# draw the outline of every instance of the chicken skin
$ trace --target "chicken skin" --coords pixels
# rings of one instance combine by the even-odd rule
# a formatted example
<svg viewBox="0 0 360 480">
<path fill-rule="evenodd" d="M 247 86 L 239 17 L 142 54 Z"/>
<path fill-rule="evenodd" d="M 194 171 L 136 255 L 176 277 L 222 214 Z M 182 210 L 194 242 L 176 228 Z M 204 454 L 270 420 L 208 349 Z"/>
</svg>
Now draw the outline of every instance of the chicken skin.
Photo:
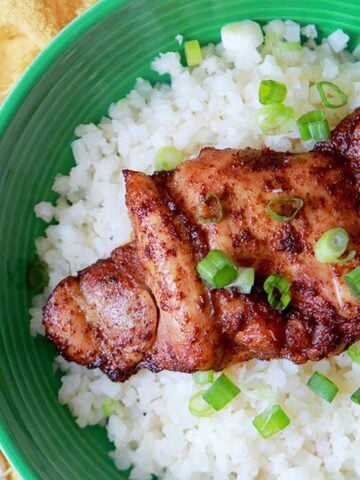
<svg viewBox="0 0 360 480">
<path fill-rule="evenodd" d="M 344 275 L 360 265 L 360 108 L 338 125 L 329 141 L 317 144 L 313 152 L 301 154 L 280 153 L 267 149 L 259 151 L 248 148 L 243 150 L 204 148 L 196 159 L 187 161 L 171 172 L 160 172 L 151 176 L 128 170 L 124 171 L 126 186 L 126 200 L 135 235 L 134 243 L 115 250 L 109 259 L 99 261 L 74 277 L 65 278 L 53 291 L 44 310 L 44 324 L 47 336 L 67 359 L 92 368 L 99 367 L 113 380 L 123 381 L 141 368 L 187 372 L 212 369 L 219 370 L 230 364 L 254 358 L 262 359 L 285 358 L 297 363 L 321 359 L 341 352 L 360 337 L 360 304 L 344 282 Z M 235 288 L 210 288 L 199 276 L 196 269 L 198 262 L 214 249 L 223 251 L 239 267 L 253 267 L 257 275 L 251 294 L 242 294 Z M 320 263 L 314 255 L 314 245 L 325 232 L 335 227 L 343 227 L 350 237 L 348 250 L 357 252 L 357 256 L 345 263 Z M 290 282 L 291 302 L 283 312 L 272 308 L 263 287 L 264 282 L 272 273 L 283 274 Z M 303 201 L 302 207 L 292 221 L 280 221 L 267 214 L 266 207 L 270 199 L 294 196 Z M 203 223 L 198 214 L 198 205 L 211 193 L 221 202 L 222 220 L 218 223 Z"/>
</svg>

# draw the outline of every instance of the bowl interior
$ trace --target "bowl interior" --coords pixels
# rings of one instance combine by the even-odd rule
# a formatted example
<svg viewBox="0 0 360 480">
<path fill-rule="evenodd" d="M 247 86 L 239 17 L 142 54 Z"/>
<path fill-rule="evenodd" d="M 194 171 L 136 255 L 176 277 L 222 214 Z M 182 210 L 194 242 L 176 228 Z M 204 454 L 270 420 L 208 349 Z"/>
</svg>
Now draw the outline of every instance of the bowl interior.
<svg viewBox="0 0 360 480">
<path fill-rule="evenodd" d="M 136 78 L 143 76 L 153 81 L 160 80 L 149 68 L 150 62 L 158 52 L 180 49 L 174 38 L 179 32 L 188 38 L 197 38 L 203 43 L 219 41 L 220 26 L 228 22 L 248 18 L 263 22 L 276 18 L 291 19 L 305 23 L 315 23 L 323 36 L 340 27 L 352 35 L 352 45 L 356 44 L 360 34 L 360 3 L 356 0 L 318 0 L 310 9 L 306 2 L 291 0 L 222 0 L 185 0 L 181 2 L 174 0 L 106 0 L 99 3 L 59 35 L 31 66 L 0 112 L 0 253 L 0 357 L 0 443 L 22 476 L 27 479 L 91 479 L 128 478 L 128 472 L 119 473 L 108 456 L 111 445 L 101 427 L 79 428 L 66 407 L 60 405 L 57 399 L 61 376 L 53 373 L 52 362 L 56 351 L 42 338 L 30 338 L 28 310 L 32 294 L 26 287 L 26 267 L 35 256 L 33 240 L 43 232 L 45 225 L 34 217 L 33 208 L 38 201 L 55 199 L 51 187 L 55 174 L 68 172 L 73 163 L 70 147 L 75 126 L 80 123 L 95 122 L 106 114 L 109 104 L 125 95 L 132 87 Z"/>
</svg>

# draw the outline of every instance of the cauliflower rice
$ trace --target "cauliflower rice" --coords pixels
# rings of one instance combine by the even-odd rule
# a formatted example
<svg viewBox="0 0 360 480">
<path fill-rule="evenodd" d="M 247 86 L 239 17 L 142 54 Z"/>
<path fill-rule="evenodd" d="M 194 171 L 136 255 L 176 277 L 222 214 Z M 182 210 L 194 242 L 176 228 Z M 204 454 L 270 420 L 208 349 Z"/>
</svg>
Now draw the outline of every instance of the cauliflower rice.
<svg viewBox="0 0 360 480">
<path fill-rule="evenodd" d="M 306 41 L 301 51 L 282 51 L 276 43 L 266 42 L 257 48 L 247 43 L 247 50 L 239 50 L 229 34 L 225 45 L 208 45 L 202 48 L 203 62 L 192 70 L 181 65 L 179 52 L 164 53 L 153 61 L 152 68 L 160 74 L 170 73 L 172 83 L 152 85 L 144 79 L 138 79 L 134 88 L 127 97 L 110 106 L 109 113 L 99 124 L 79 125 L 75 132 L 78 138 L 72 144 L 75 164 L 68 176 L 57 175 L 52 189 L 60 195 L 55 206 L 43 201 L 35 207 L 36 215 L 48 223 L 56 219 L 36 241 L 37 254 L 49 264 L 50 281 L 46 291 L 33 299 L 31 334 L 43 334 L 42 309 L 49 293 L 61 279 L 109 255 L 114 248 L 131 240 L 132 231 L 125 204 L 122 169 L 126 168 L 153 173 L 156 150 L 165 145 L 172 145 L 185 152 L 188 158 L 196 156 L 202 146 L 242 148 L 248 146 L 259 148 L 264 145 L 279 151 L 302 151 L 311 149 L 313 145 L 299 140 L 296 125 L 290 133 L 265 137 L 256 123 L 255 112 L 259 108 L 258 91 L 260 80 L 270 78 L 286 84 L 288 93 L 285 104 L 294 108 L 298 117 L 309 110 L 323 108 L 315 84 L 322 79 L 334 82 L 348 95 L 349 101 L 343 108 L 326 110 L 331 127 L 360 104 L 360 63 L 356 58 L 359 48 L 352 54 L 345 50 L 349 37 L 339 29 L 318 45 L 315 41 L 317 33 L 315 25 L 300 26 L 291 21 L 274 20 L 263 28 L 269 40 L 275 33 L 279 41 L 299 42 L 301 33 Z M 330 360 L 298 366 L 284 360 L 265 362 L 255 360 L 225 369 L 227 374 L 241 389 L 241 393 L 223 410 L 210 418 L 197 418 L 188 412 L 188 399 L 199 389 L 189 374 L 163 372 L 158 374 L 142 371 L 124 383 L 113 383 L 99 370 L 91 371 L 58 357 L 55 364 L 64 372 L 59 397 L 60 402 L 69 406 L 80 428 L 99 423 L 106 428 L 115 449 L 110 454 L 119 470 L 133 466 L 130 479 L 147 480 L 154 474 L 163 479 L 197 480 L 210 479 L 345 480 L 360 479 L 360 407 L 348 398 L 360 385 L 360 366 L 344 354 Z M 280 403 L 292 421 L 288 428 L 270 440 L 263 440 L 252 425 L 253 418 L 272 403 Z M 333 404 L 329 404 L 313 394 L 305 384 L 315 369 L 329 376 L 341 389 Z M 104 404 L 114 413 L 105 418 Z"/>
</svg>

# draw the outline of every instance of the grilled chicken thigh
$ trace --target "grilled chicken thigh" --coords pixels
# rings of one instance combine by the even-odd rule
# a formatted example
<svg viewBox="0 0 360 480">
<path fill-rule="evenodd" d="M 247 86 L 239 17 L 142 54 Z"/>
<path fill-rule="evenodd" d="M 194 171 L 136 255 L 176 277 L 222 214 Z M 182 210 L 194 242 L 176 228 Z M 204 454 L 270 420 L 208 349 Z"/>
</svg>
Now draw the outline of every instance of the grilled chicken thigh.
<svg viewBox="0 0 360 480">
<path fill-rule="evenodd" d="M 123 380 L 141 368 L 190 372 L 198 370 L 220 369 L 228 364 L 249 359 L 287 358 L 297 363 L 320 359 L 340 352 L 360 337 L 360 305 L 344 283 L 343 275 L 360 265 L 360 110 L 356 110 L 336 128 L 330 141 L 318 144 L 313 152 L 302 154 L 279 153 L 266 149 L 260 151 L 204 148 L 197 159 L 184 162 L 174 171 L 157 173 L 151 176 L 128 170 L 124 172 L 127 193 L 126 199 L 136 238 L 132 244 L 116 249 L 110 257 L 61 282 L 53 292 L 44 311 L 44 323 L 47 335 L 66 358 L 91 368 L 99 367 L 114 380 Z M 256 268 L 256 281 L 251 294 L 243 294 L 234 288 L 211 289 L 198 277 L 196 264 L 213 248 L 225 252 L 238 266 Z M 321 263 L 314 256 L 314 245 L 324 232 L 335 227 L 344 227 L 350 236 L 349 248 L 359 254 L 345 264 Z M 284 274 L 291 283 L 291 304 L 281 313 L 270 306 L 263 288 L 264 280 L 273 273 Z M 288 222 L 280 222 L 266 214 L 266 204 L 275 197 L 296 197 L 305 202 L 296 217 Z M 221 223 L 201 223 L 197 215 L 197 206 L 210 193 L 216 194 L 222 204 L 223 216 Z"/>
<path fill-rule="evenodd" d="M 79 273 L 78 277 L 68 277 L 58 285 L 51 296 L 45 309 L 44 322 L 48 338 L 53 342 L 64 357 L 90 368 L 101 367 L 110 377 L 118 380 L 125 379 L 131 374 L 155 341 L 158 319 L 157 308 L 151 293 L 144 283 L 144 270 L 140 264 L 135 246 L 131 244 L 114 250 L 110 258 L 100 261 Z"/>
</svg>

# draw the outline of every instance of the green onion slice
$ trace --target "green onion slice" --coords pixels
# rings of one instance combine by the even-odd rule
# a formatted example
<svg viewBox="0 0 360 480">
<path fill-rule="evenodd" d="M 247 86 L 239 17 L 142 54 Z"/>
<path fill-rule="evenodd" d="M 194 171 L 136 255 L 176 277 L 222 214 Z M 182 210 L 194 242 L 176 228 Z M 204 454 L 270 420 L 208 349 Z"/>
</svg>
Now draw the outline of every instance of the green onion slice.
<svg viewBox="0 0 360 480">
<path fill-rule="evenodd" d="M 335 84 L 331 82 L 327 81 L 321 81 L 316 84 L 316 87 L 320 95 L 321 100 L 325 107 L 333 109 L 339 108 L 344 106 L 348 101 L 348 96 Z"/>
<path fill-rule="evenodd" d="M 221 374 L 213 384 L 203 395 L 203 399 L 213 408 L 218 411 L 222 409 L 232 400 L 240 393 L 240 390 L 225 374 Z"/>
<path fill-rule="evenodd" d="M 241 293 L 246 294 L 250 294 L 253 286 L 255 282 L 255 269 L 250 267 L 249 268 L 241 267 L 237 269 L 237 276 L 234 282 L 233 282 L 225 288 L 235 288 Z"/>
<path fill-rule="evenodd" d="M 264 105 L 274 104 L 278 104 L 282 103 L 285 99 L 287 94 L 287 89 L 286 85 L 277 81 L 273 80 L 262 80 L 259 87 L 259 102 Z"/>
<path fill-rule="evenodd" d="M 268 295 L 268 302 L 275 310 L 282 311 L 288 306 L 291 300 L 290 289 L 291 283 L 284 275 L 273 273 L 266 280 L 263 287 L 265 291 Z"/>
<path fill-rule="evenodd" d="M 350 397 L 353 402 L 360 405 L 360 388 L 359 388 L 350 396 L 352 397 Z"/>
<path fill-rule="evenodd" d="M 351 345 L 347 351 L 347 352 L 350 358 L 355 362 L 360 364 L 360 347 L 355 345 Z"/>
<path fill-rule="evenodd" d="M 330 132 L 330 128 L 326 117 L 326 113 L 320 110 L 313 110 L 315 111 L 310 111 L 300 117 L 297 121 L 297 125 L 301 139 L 305 141 L 313 140 L 316 141 L 321 141 L 328 140 L 331 136 Z"/>
<path fill-rule="evenodd" d="M 277 404 L 268 408 L 255 417 L 252 423 L 257 430 L 263 438 L 269 438 L 283 430 L 291 423 L 289 418 L 280 405 Z"/>
<path fill-rule="evenodd" d="M 177 167 L 183 160 L 184 156 L 182 152 L 172 146 L 163 146 L 157 151 L 155 158 L 155 170 L 157 171 L 161 170 L 162 171 L 168 171 L 173 169 Z"/>
<path fill-rule="evenodd" d="M 197 205 L 197 209 L 196 216 L 198 221 L 202 223 L 220 223 L 223 217 L 223 211 L 221 203 L 219 197 L 215 193 L 211 192 L 205 197 L 205 199 Z"/>
<path fill-rule="evenodd" d="M 256 119 L 259 126 L 263 133 L 267 135 L 276 135 L 287 132 L 291 130 L 293 126 L 295 118 L 295 112 L 293 108 L 286 106 L 282 104 L 275 104 L 273 105 L 266 105 L 258 109 L 256 113 Z"/>
<path fill-rule="evenodd" d="M 215 410 L 208 404 L 204 401 L 203 396 L 206 392 L 206 390 L 201 390 L 192 396 L 189 401 L 189 405 L 188 407 L 191 414 L 195 416 L 202 417 L 208 417 L 214 414 Z"/>
<path fill-rule="evenodd" d="M 223 288 L 235 280 L 237 276 L 237 267 L 229 257 L 225 253 L 220 250 L 211 250 L 204 259 L 197 264 L 197 271 L 202 280 L 206 282 L 210 286 L 214 288 Z"/>
<path fill-rule="evenodd" d="M 27 278 L 29 286 L 37 293 L 41 293 L 48 284 L 49 280 L 48 266 L 46 262 L 40 259 L 36 259 L 29 265 L 27 273 Z"/>
<path fill-rule="evenodd" d="M 188 66 L 195 66 L 200 64 L 202 60 L 202 54 L 200 46 L 198 40 L 193 40 L 189 41 L 184 42 L 184 48 L 186 60 Z"/>
<path fill-rule="evenodd" d="M 350 251 L 346 257 L 343 257 L 335 261 L 334 262 L 334 263 L 343 264 L 347 263 L 354 259 L 356 255 L 356 252 L 354 251 Z"/>
<path fill-rule="evenodd" d="M 303 48 L 301 44 L 296 42 L 280 42 L 278 45 L 280 53 L 281 52 L 299 52 L 303 50 Z"/>
<path fill-rule="evenodd" d="M 345 282 L 354 296 L 357 300 L 360 300 L 360 267 L 357 267 L 343 277 L 345 281 Z"/>
<path fill-rule="evenodd" d="M 324 399 L 330 403 L 333 401 L 339 390 L 339 388 L 330 380 L 320 372 L 316 371 L 311 377 L 307 383 L 307 386 L 317 395 Z"/>
<path fill-rule="evenodd" d="M 109 417 L 114 414 L 121 416 L 124 414 L 125 407 L 123 403 L 121 401 L 117 401 L 112 399 L 107 399 L 102 406 L 102 410 L 105 417 Z"/>
<path fill-rule="evenodd" d="M 209 370 L 209 371 L 202 372 L 202 371 L 195 372 L 193 375 L 194 380 L 197 385 L 202 385 L 210 383 L 212 383 L 214 379 L 214 372 L 213 370 Z"/>
<path fill-rule="evenodd" d="M 299 198 L 293 197 L 275 197 L 268 202 L 266 207 L 266 211 L 269 216 L 274 219 L 283 222 L 287 222 L 292 220 L 296 216 L 303 206 L 304 204 L 303 200 Z"/>
<path fill-rule="evenodd" d="M 353 259 L 355 255 L 355 251 L 351 251 L 346 258 L 341 258 L 348 246 L 349 240 L 349 236 L 346 230 L 341 227 L 336 227 L 325 232 L 316 243 L 314 248 L 315 258 L 322 263 L 345 263 Z"/>
</svg>

